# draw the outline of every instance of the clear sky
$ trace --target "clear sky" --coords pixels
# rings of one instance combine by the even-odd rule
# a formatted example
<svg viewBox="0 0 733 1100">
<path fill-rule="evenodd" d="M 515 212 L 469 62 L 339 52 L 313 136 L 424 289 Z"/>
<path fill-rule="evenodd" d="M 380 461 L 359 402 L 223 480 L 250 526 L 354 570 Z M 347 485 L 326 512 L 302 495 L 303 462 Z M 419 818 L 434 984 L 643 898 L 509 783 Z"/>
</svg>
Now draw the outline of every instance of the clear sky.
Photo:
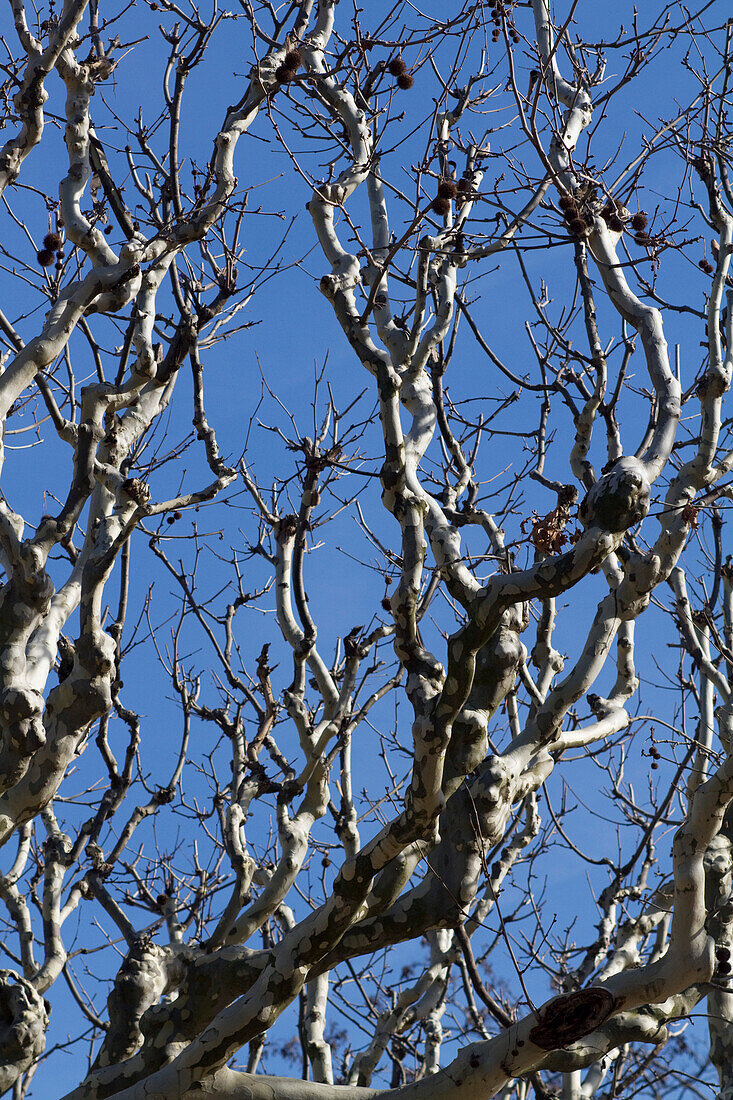
<svg viewBox="0 0 733 1100">
<path fill-rule="evenodd" d="M 292 492 L 293 455 L 284 438 L 311 431 L 316 376 L 318 419 L 326 412 L 326 379 L 340 409 L 366 390 L 350 416 L 363 425 L 361 438 L 346 449 L 361 472 L 335 485 L 322 507 L 334 520 L 314 533 L 305 571 L 308 594 L 325 656 L 357 624 L 370 624 L 384 594 L 384 562 L 378 548 L 361 535 L 355 503 L 340 511 L 340 493 L 354 494 L 379 540 L 397 548 L 394 522 L 381 508 L 376 475 L 382 460 L 373 386 L 353 355 L 318 284 L 327 267 L 305 207 L 310 195 L 307 177 L 324 171 L 322 152 L 294 132 L 278 102 L 239 143 L 235 163 L 239 189 L 249 194 L 242 220 L 239 286 L 262 283 L 231 324 L 249 326 L 204 353 L 207 409 L 222 452 L 233 463 L 243 455 L 261 487 L 277 482 Z M 134 644 L 124 662 L 124 703 L 142 717 L 140 767 L 152 787 L 165 781 L 178 755 L 183 723 L 164 668 L 181 594 L 139 533 L 133 541 L 128 632 Z M 519 375 L 536 379 L 538 369 L 525 324 L 536 322 L 526 285 L 545 286 L 548 314 L 557 320 L 575 286 L 568 242 L 528 250 L 525 274 L 511 251 L 470 274 L 464 294 L 475 301 L 474 313 L 495 353 Z M 55 197 L 64 162 L 62 82 L 52 76 L 45 141 L 24 166 L 21 187 L 10 192 L 5 210 L 0 305 L 26 340 L 34 333 L 48 304 L 32 285 L 34 254 L 47 225 L 45 194 Z M 163 140 L 161 79 L 166 58 L 157 23 L 169 31 L 175 16 L 154 6 L 127 10 L 113 33 L 132 45 L 120 58 L 114 77 L 93 102 L 92 119 L 132 202 L 124 147 L 130 140 L 117 120 L 140 118 L 154 148 Z M 175 525 L 153 524 L 171 561 L 192 564 L 195 532 L 200 538 L 199 590 L 223 613 L 235 558 L 248 592 L 265 586 L 273 573 L 270 563 L 249 552 L 255 529 L 250 501 L 238 482 L 215 504 L 186 512 Z M 693 97 L 696 79 L 683 62 L 682 43 L 664 39 L 645 76 L 615 97 L 594 141 L 595 170 L 610 184 L 654 130 Z M 226 106 L 239 100 L 253 59 L 247 19 L 224 20 L 212 38 L 206 61 L 191 73 L 184 101 L 179 154 L 189 179 L 192 163 L 204 170 Z M 555 810 L 567 799 L 580 807 L 566 819 L 572 837 L 597 862 L 628 842 L 601 813 L 608 759 L 576 761 L 548 785 Z M 35 525 L 68 483 L 68 455 L 61 443 L 27 448 L 32 434 L 11 439 L 4 486 L 9 503 Z M 432 70 L 420 51 L 415 87 L 395 100 L 385 132 L 400 135 L 395 148 L 386 136 L 382 170 L 391 187 L 414 195 L 414 165 L 424 156 L 427 130 L 417 126 L 436 87 Z M 173 401 L 147 452 L 161 445 L 151 487 L 156 500 L 207 481 L 202 455 L 194 446 L 173 461 L 170 457 L 191 432 L 191 380 L 183 371 Z M 505 411 L 478 456 L 488 510 L 504 502 L 516 472 L 528 461 L 526 441 L 502 433 L 530 430 L 540 421 L 540 395 Z M 546 871 L 554 891 L 548 907 L 556 934 L 578 918 L 580 943 L 598 919 L 593 900 L 607 880 L 605 867 L 550 856 Z M 484 233 L 497 223 L 489 195 L 510 167 L 504 157 L 516 135 L 512 107 L 501 94 L 507 75 L 497 52 L 495 96 L 473 123 L 476 133 L 501 121 L 484 164 Z M 649 657 L 643 668 L 639 713 L 672 716 L 674 704 L 663 673 L 678 656 L 661 640 L 666 619 L 661 610 L 650 610 L 639 630 L 640 651 Z M 454 401 L 481 401 L 489 414 L 513 391 L 463 331 L 449 380 Z M 644 259 L 640 269 L 665 298 L 703 308 L 706 284 L 696 262 L 710 252 L 706 239 L 682 252 L 664 252 L 659 271 Z M 273 598 L 263 597 L 258 609 L 245 609 L 238 615 L 236 641 L 250 671 L 264 643 L 270 643 L 278 691 L 288 685 L 291 666 L 273 615 Z M 140 868 L 156 844 L 189 866 L 194 839 L 204 860 L 212 851 L 190 809 L 139 830 Z M 365 838 L 378 828 L 380 814 L 368 806 L 383 797 L 388 777 L 368 727 L 354 743 L 355 786 Z M 671 147 L 655 158 L 636 201 L 664 226 L 679 171 L 679 154 Z M 188 801 L 211 798 L 208 757 L 225 760 L 209 726 L 195 721 L 183 784 Z M 584 637 L 605 581 L 590 577 L 559 622 L 554 644 L 572 657 Z M 108 925 L 95 926 L 81 906 L 71 968 L 89 979 L 114 971 L 110 951 L 83 956 L 106 940 Z M 57 808 L 69 828 L 87 818 L 93 808 L 83 792 L 103 774 L 91 743 L 65 784 L 67 802 Z M 693 379 L 702 361 L 700 321 L 687 312 L 666 312 L 666 341 L 680 345 L 683 388 Z M 632 19 L 632 4 L 601 5 L 585 1 L 574 9 L 585 40 L 611 41 Z M 32 1089 L 35 1096 L 58 1095 L 78 1082 L 85 1068 L 80 1045 L 40 1066 Z M 216 706 L 218 696 L 208 640 L 194 622 L 181 635 L 186 667 L 201 678 L 201 698 Z M 649 384 L 637 352 L 621 407 L 625 447 L 632 452 L 644 434 L 647 407 L 634 391 Z M 546 475 L 567 482 L 571 417 L 560 407 L 553 409 Z M 531 485 L 506 520 L 507 537 L 520 543 L 522 518 L 553 507 L 552 495 Z M 60 980 L 50 992 L 54 1010 L 49 1046 L 61 1043 L 78 1014 L 72 996 Z M 455 627 L 451 610 L 440 598 L 424 627 L 425 639 L 443 657 L 441 633 Z M 94 320 L 106 370 L 113 376 L 121 326 Z M 393 729 L 404 747 L 409 741 L 409 726 L 391 701 L 374 710 L 374 726 Z M 255 851 L 267 848 L 273 815 L 271 804 L 254 815 L 247 832 Z M 82 333 L 70 345 L 77 385 L 93 375 L 94 365 Z M 642 726 L 627 763 L 627 778 L 646 781 L 648 760 L 641 755 L 647 733 Z M 599 322 L 604 343 L 621 337 L 617 316 L 599 299 Z M 393 231 L 399 232 L 412 208 L 389 191 Z M 537 63 L 523 42 L 513 54 L 523 83 Z M 278 736 L 285 755 L 297 754 L 297 737 L 285 723 Z M 548 977 L 539 971 L 528 978 L 533 997 L 548 995 Z M 175 306 L 166 289 L 157 301 L 162 331 Z M 358 194 L 348 209 L 354 224 L 367 224 L 364 198 Z M 514 18 L 529 43 L 534 38 L 529 13 L 519 6 Z M 608 83 L 612 84 L 628 49 L 609 54 Z M 320 845 L 334 840 L 328 816 L 313 833 Z M 113 720 L 109 735 L 118 749 L 126 742 L 125 725 Z M 292 1008 L 275 1030 L 284 1043 L 295 1024 Z M 364 29 L 387 7 L 379 0 L 361 15 Z M 531 151 L 521 147 L 508 158 L 527 158 L 533 176 L 541 170 Z M 427 17 L 440 17 L 446 5 L 429 2 L 420 8 Z M 454 48 L 452 42 L 433 53 L 439 70 Z M 392 765 L 400 776 L 407 770 L 408 756 L 396 754 Z M 271 1071 L 287 1064 L 270 1050 L 265 1065 Z M 514 981 L 506 957 L 497 962 L 498 975 Z M 401 949 L 397 959 L 411 963 L 421 947 Z M 478 57 L 475 50 L 464 57 L 464 81 Z M 265 280 L 260 269 L 272 257 L 277 273 Z M 480 554 L 482 538 L 469 533 L 466 545 Z M 493 734 L 505 740 L 504 715 L 498 715 Z M 606 691 L 615 672 L 607 672 L 595 690 Z M 507 891 L 507 908 L 518 903 L 519 892 Z M 318 892 L 320 870 L 314 865 L 311 887 Z M 557 22 L 567 18 L 567 4 L 558 5 Z M 19 253 L 32 276 L 8 256 Z M 117 581 L 111 582 L 109 600 L 114 607 Z M 293 904 L 300 916 L 308 903 L 302 899 Z M 157 631 L 157 656 L 148 634 Z M 115 227 L 109 243 L 121 243 Z M 600 445 L 593 458 L 604 464 Z"/>
</svg>

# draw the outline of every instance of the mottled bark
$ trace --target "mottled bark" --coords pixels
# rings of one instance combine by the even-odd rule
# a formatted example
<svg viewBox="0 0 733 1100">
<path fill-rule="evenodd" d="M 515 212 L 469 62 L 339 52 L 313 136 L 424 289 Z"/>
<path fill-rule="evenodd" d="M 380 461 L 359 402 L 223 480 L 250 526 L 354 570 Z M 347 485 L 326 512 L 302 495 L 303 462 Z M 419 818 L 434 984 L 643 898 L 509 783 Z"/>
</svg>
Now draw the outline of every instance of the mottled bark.
<svg viewBox="0 0 733 1100">
<path fill-rule="evenodd" d="M 68 1100 L 194 1097 L 511 1100 L 594 1097 L 620 1049 L 659 1045 L 705 999 L 721 1098 L 733 1094 L 730 804 L 733 794 L 733 568 L 724 553 L 722 500 L 733 496 L 728 393 L 733 373 L 733 198 L 728 171 L 731 35 L 704 11 L 674 28 L 670 12 L 605 44 L 623 76 L 606 77 L 599 44 L 573 40 L 583 11 L 552 14 L 548 0 L 460 6 L 433 19 L 408 4 L 346 16 L 334 0 L 203 13 L 160 2 L 164 110 L 124 123 L 104 98 L 148 14 L 101 12 L 96 2 L 70 0 L 31 31 L 23 0 L 10 0 L 21 54 L 6 64 L 15 130 L 0 152 L 0 191 L 14 201 L 42 145 L 51 81 L 61 81 L 65 153 L 56 199 L 29 184 L 27 202 L 40 198 L 48 233 L 31 232 L 8 201 L 17 305 L 0 313 L 2 457 L 11 472 L 0 506 L 0 891 L 12 968 L 0 971 L 0 1090 L 23 1096 L 47 1044 L 48 1002 L 61 977 L 97 1045 Z M 253 414 L 293 461 L 286 477 L 250 454 L 250 433 L 217 437 L 216 407 L 244 422 L 252 413 L 247 347 L 211 358 L 209 350 L 245 331 L 238 314 L 273 276 L 307 272 L 321 290 L 310 327 L 299 320 L 289 369 L 263 385 L 285 427 Z M 678 35 L 707 75 L 673 121 L 660 124 L 617 178 L 601 139 L 615 95 L 633 80 L 638 88 Z M 556 849 L 607 873 L 589 943 L 562 945 L 545 908 L 534 863 Z M 183 107 L 193 70 L 218 61 L 213 42 L 225 22 L 243 58 L 234 102 L 212 126 L 207 163 L 189 142 Z M 547 779 L 580 759 L 608 782 L 619 851 L 596 853 L 596 836 L 576 837 L 572 810 Z M 120 953 L 101 1000 L 76 984 L 70 917 L 97 913 L 106 954 Z M 680 189 L 654 223 L 630 205 L 659 150 L 681 152 Z M 271 1027 L 298 1004 L 302 1081 L 261 1073 Z M 307 422 L 287 405 L 320 327 L 334 336 L 338 375 L 319 371 Z M 50 487 L 40 517 L 23 497 L 16 432 L 46 449 Z M 125 683 L 122 663 L 143 644 L 165 681 L 160 714 L 136 713 L 140 685 Z M 529 364 L 499 358 L 514 305 L 510 269 L 530 294 Z M 335 601 L 324 569 L 325 619 L 312 556 L 325 546 L 335 573 L 357 562 L 349 600 Z M 697 301 L 665 302 L 663 272 L 683 261 L 706 281 Z M 697 356 L 700 334 L 705 357 L 696 379 L 668 361 L 669 317 Z M 339 1022 L 357 988 L 368 1033 L 339 1052 Z M 391 948 L 425 937 L 430 951 L 399 979 Z M 492 951 L 520 981 L 510 1004 L 493 989 Z M 321 532 L 343 513 L 364 541 L 344 547 Z M 533 1007 L 522 970 L 536 963 L 553 996 Z M 670 711 L 649 686 L 653 659 L 676 692 Z M 151 779 L 149 743 L 165 737 L 166 775 Z M 270 231 L 247 233 L 253 217 L 288 226 L 268 252 Z M 171 692 L 182 721 L 174 748 L 166 705 Z M 289 312 L 277 299 L 278 341 L 291 337 Z M 713 265 L 690 250 L 713 232 Z M 249 1045 L 250 1074 L 226 1068 Z M 383 951 L 386 979 L 362 960 Z M 656 851 L 675 828 L 670 865 Z M 231 549 L 218 545 L 236 512 Z"/>
</svg>

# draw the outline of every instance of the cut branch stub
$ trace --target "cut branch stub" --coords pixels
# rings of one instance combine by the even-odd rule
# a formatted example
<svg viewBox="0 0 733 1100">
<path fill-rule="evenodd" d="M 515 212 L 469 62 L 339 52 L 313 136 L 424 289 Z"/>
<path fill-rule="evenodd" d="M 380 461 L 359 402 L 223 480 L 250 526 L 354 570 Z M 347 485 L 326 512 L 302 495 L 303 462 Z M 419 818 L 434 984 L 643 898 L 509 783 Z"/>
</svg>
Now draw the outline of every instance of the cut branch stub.
<svg viewBox="0 0 733 1100">
<path fill-rule="evenodd" d="M 557 997 L 538 1011 L 539 1021 L 529 1033 L 530 1041 L 541 1049 L 550 1051 L 566 1047 L 579 1040 L 598 1028 L 608 1017 L 614 1009 L 616 1002 L 615 997 L 606 989 L 596 986 Z"/>
<path fill-rule="evenodd" d="M 644 518 L 648 512 L 650 499 L 650 486 L 643 463 L 631 455 L 618 459 L 590 490 L 581 504 L 579 511 L 579 517 L 586 527 L 594 524 L 614 533 L 622 532 L 634 526 Z"/>
<path fill-rule="evenodd" d="M 49 1022 L 48 1005 L 29 982 L 11 970 L 2 969 L 0 973 L 0 1094 L 4 1093 L 25 1072 L 39 1059 L 45 1048 L 45 1033 Z"/>
</svg>

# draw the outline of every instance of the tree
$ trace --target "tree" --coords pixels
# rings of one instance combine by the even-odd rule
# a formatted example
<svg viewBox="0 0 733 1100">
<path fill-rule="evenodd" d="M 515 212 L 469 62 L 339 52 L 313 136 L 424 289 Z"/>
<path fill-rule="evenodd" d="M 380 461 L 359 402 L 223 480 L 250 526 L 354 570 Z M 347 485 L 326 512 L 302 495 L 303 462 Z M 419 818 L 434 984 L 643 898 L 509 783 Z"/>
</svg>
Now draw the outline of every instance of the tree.
<svg viewBox="0 0 733 1100">
<path fill-rule="evenodd" d="M 7 459 L 0 511 L 0 830 L 4 969 L 0 971 L 0 1092 L 127 1100 L 149 1097 L 450 1098 L 647 1094 L 685 1090 L 692 1071 L 732 1096 L 733 572 L 725 541 L 733 455 L 728 397 L 733 357 L 730 21 L 722 1 L 637 11 L 504 0 L 446 5 L 240 2 L 236 12 L 159 0 L 138 8 L 72 0 L 37 11 L 11 0 L 16 37 L 5 36 L 0 410 Z M 706 1017 L 710 1056 L 699 1031 L 683 1024 Z"/>
</svg>

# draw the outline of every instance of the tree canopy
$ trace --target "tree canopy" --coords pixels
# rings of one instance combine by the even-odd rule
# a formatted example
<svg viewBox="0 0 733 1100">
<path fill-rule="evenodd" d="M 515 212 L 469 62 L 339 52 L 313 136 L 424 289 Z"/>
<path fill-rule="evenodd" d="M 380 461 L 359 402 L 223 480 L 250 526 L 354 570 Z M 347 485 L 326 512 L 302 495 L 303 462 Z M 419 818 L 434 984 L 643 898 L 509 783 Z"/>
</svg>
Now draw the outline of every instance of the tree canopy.
<svg viewBox="0 0 733 1100">
<path fill-rule="evenodd" d="M 699 5 L 485 0 L 455 3 L 239 0 L 232 12 L 209 0 L 50 0 L 47 7 L 11 0 L 1 65 L 0 409 L 3 481 L 0 497 L 0 1094 L 79 1100 L 218 1097 L 228 1100 L 458 1100 L 682 1095 L 733 1097 L 733 565 L 730 557 L 733 196 L 733 23 L 724 0 Z"/>
</svg>

